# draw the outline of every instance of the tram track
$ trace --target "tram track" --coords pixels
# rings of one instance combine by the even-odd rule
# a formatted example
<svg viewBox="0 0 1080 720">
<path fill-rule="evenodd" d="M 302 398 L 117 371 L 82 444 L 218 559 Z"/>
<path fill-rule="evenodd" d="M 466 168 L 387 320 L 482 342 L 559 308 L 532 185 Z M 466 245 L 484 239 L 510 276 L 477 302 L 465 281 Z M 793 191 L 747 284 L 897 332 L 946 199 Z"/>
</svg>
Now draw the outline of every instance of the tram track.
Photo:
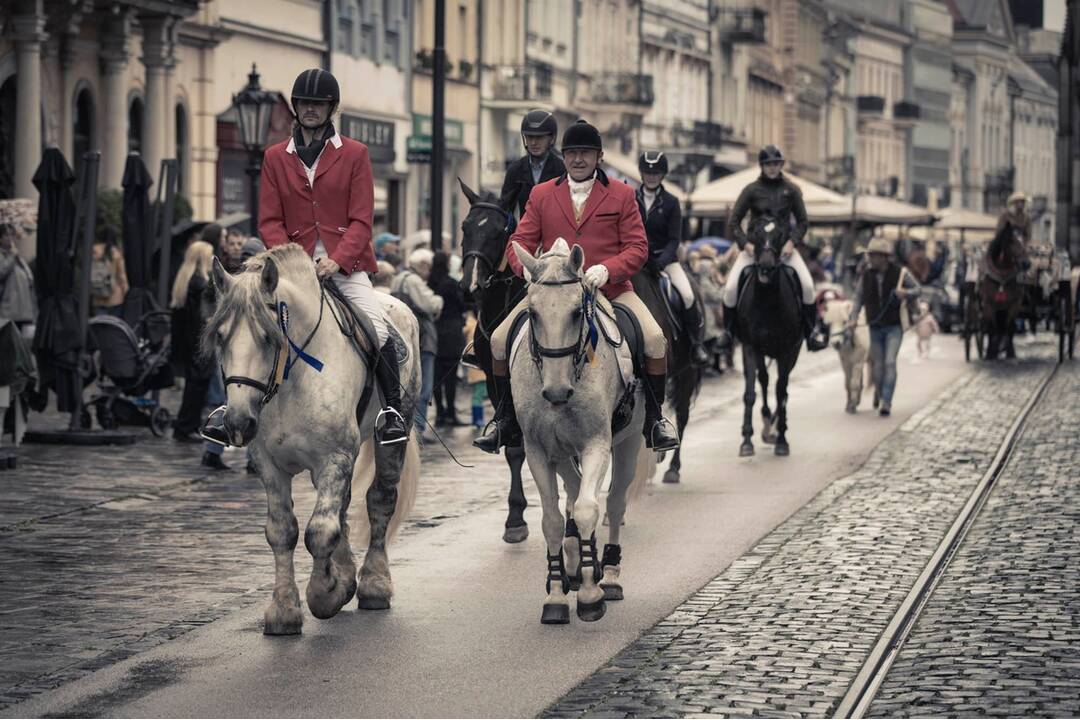
<svg viewBox="0 0 1080 720">
<path fill-rule="evenodd" d="M 868 656 L 833 714 L 835 718 L 864 718 L 881 686 L 925 607 L 994 489 L 998 479 L 1009 463 L 1033 411 L 1045 394 L 1061 365 L 1055 364 L 1039 383 L 1013 422 L 999 446 L 993 460 L 975 487 L 962 509 Z"/>
</svg>

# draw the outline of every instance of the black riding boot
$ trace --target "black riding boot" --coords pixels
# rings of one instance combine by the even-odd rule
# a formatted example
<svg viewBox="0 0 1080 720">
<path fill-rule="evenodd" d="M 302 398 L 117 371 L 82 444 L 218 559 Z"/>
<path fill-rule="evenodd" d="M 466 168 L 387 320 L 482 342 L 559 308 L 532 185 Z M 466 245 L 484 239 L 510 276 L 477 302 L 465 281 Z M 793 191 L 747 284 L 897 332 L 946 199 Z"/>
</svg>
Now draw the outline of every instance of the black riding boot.
<svg viewBox="0 0 1080 720">
<path fill-rule="evenodd" d="M 509 378 L 494 375 L 493 380 L 496 392 L 496 412 L 495 416 L 484 434 L 474 440 L 474 446 L 488 453 L 495 454 L 503 447 L 519 447 L 522 443 L 522 433 L 516 417 Z"/>
<path fill-rule="evenodd" d="M 737 312 L 736 308 L 730 308 L 725 305 L 723 308 L 723 319 L 724 329 L 721 333 L 717 341 L 717 348 L 723 350 L 728 350 L 734 347 L 737 318 Z"/>
<path fill-rule="evenodd" d="M 820 321 L 818 316 L 816 304 L 812 303 L 802 305 L 802 311 L 804 330 L 807 345 L 807 349 L 811 352 L 816 352 L 828 347 L 828 340 L 827 336 L 823 338 L 819 330 Z"/>
<path fill-rule="evenodd" d="M 692 363 L 699 366 L 709 365 L 710 360 L 709 354 L 704 347 L 704 324 L 702 315 L 697 304 L 695 303 L 683 310 L 683 321 L 691 342 L 690 358 Z"/>
<path fill-rule="evenodd" d="M 385 401 L 385 406 L 376 419 L 377 439 L 381 445 L 390 445 L 406 441 L 408 437 L 408 426 L 401 412 L 400 380 L 396 350 L 392 339 L 388 338 L 380 350 L 375 363 L 375 375 Z M 379 429 L 380 419 L 383 425 Z"/>
<path fill-rule="evenodd" d="M 680 442 L 675 428 L 663 415 L 662 409 L 665 398 L 666 383 L 667 379 L 665 374 L 646 375 L 645 410 L 645 418 L 644 431 L 647 447 L 659 451 L 673 450 L 677 448 Z"/>
</svg>

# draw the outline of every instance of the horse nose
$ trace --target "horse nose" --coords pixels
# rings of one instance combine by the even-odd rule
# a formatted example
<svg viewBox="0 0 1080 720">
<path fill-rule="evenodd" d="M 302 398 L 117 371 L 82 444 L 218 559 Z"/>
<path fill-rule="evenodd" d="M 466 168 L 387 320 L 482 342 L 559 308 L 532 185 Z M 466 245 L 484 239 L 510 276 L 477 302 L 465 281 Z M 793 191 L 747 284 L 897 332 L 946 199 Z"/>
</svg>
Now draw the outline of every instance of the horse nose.
<svg viewBox="0 0 1080 720">
<path fill-rule="evenodd" d="M 573 395 L 574 390 L 571 386 L 564 388 L 544 388 L 541 395 L 549 402 L 554 405 L 561 405 L 566 404 Z"/>
<path fill-rule="evenodd" d="M 247 445 L 255 436 L 257 429 L 257 419 L 249 414 L 238 411 L 234 412 L 231 408 L 225 415 L 224 421 L 225 429 L 233 445 L 240 447 Z"/>
</svg>

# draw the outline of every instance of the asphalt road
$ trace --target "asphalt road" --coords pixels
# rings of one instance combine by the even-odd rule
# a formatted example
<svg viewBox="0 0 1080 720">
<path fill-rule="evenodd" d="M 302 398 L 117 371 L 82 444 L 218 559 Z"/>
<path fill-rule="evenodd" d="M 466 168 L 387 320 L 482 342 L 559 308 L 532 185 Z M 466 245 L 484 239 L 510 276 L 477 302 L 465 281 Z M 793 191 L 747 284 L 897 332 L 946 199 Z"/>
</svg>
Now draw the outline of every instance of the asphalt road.
<svg viewBox="0 0 1080 720">
<path fill-rule="evenodd" d="M 502 504 L 487 506 L 406 538 L 390 552 L 397 596 L 392 611 L 372 613 L 349 609 L 327 622 L 307 616 L 301 638 L 266 638 L 258 628 L 262 607 L 249 607 L 166 644 L 53 691 L 7 709 L 4 715 L 153 716 L 535 716 L 661 619 L 835 479 L 859 467 L 873 447 L 965 373 L 960 347 L 951 336 L 936 341 L 939 358 L 912 366 L 913 341 L 902 352 L 899 387 L 891 418 L 880 419 L 865 400 L 858 416 L 846 416 L 840 371 L 798 375 L 791 388 L 789 458 L 776 458 L 758 441 L 758 457 L 738 459 L 742 403 L 704 403 L 686 438 L 682 485 L 651 484 L 646 497 L 629 511 L 622 544 L 626 601 L 608 604 L 608 614 L 598 622 L 542 627 L 539 622 L 546 570 L 536 504 L 527 513 L 533 533 L 526 543 L 510 547 L 499 540 L 505 512 Z M 267 548 L 265 570 L 272 573 L 272 557 Z"/>
</svg>

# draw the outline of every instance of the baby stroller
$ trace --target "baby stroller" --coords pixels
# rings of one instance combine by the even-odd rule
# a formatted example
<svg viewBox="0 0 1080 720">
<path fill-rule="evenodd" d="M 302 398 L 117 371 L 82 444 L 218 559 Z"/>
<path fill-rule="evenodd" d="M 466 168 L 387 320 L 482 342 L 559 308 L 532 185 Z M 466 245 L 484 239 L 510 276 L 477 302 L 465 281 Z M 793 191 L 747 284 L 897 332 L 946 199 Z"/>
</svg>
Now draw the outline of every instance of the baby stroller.
<svg viewBox="0 0 1080 720">
<path fill-rule="evenodd" d="M 121 319 L 110 316 L 100 316 L 89 319 L 89 331 L 94 348 L 98 351 L 98 385 L 103 393 L 91 399 L 98 423 L 104 429 L 114 429 L 121 425 L 149 426 L 155 436 L 163 436 L 172 425 L 171 413 L 159 403 L 157 391 L 173 385 L 173 374 L 169 359 L 171 348 L 170 311 L 156 310 L 147 313 L 139 320 L 134 329 Z"/>
</svg>

